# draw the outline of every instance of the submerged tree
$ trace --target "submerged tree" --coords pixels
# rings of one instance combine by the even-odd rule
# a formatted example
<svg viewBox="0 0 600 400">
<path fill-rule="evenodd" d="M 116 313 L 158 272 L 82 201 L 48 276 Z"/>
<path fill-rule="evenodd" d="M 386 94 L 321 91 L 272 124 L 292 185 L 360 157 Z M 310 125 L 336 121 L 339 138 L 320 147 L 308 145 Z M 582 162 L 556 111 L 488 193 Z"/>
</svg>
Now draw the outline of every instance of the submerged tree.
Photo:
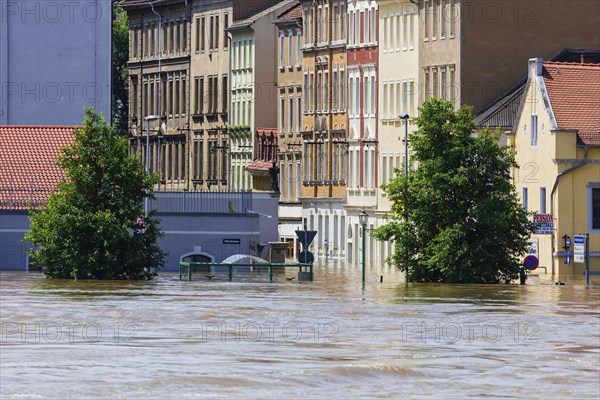
<svg viewBox="0 0 600 400">
<path fill-rule="evenodd" d="M 526 252 L 533 225 L 528 219 L 528 215 L 519 202 L 510 175 L 511 168 L 516 167 L 514 156 L 508 148 L 499 144 L 499 135 L 486 132 L 472 136 L 475 129 L 474 119 L 470 107 L 464 106 L 455 113 L 451 102 L 433 99 L 424 103 L 416 122 L 419 129 L 410 136 L 411 156 L 416 167 L 407 177 L 400 175 L 384 188 L 393 204 L 393 219 L 375 231 L 375 237 L 380 240 L 394 240 L 395 249 L 389 261 L 407 273 L 408 280 L 417 282 L 492 283 L 505 282 L 517 279 L 522 268 L 521 258 Z"/>
<path fill-rule="evenodd" d="M 150 214 L 145 218 L 143 204 L 144 198 L 153 196 L 152 189 L 157 178 L 146 173 L 144 167 L 135 157 L 129 156 L 127 140 L 106 124 L 104 117 L 89 109 L 85 113 L 84 127 L 74 131 L 74 140 L 72 145 L 63 149 L 57 161 L 67 178 L 59 185 L 58 191 L 52 194 L 44 208 L 30 213 L 30 229 L 23 240 L 32 242 L 35 247 L 28 253 L 35 259 L 37 264 L 45 266 L 47 277 L 66 279 L 151 279 L 164 264 L 165 255 L 157 244 L 157 239 L 162 236 L 157 219 Z"/>
</svg>

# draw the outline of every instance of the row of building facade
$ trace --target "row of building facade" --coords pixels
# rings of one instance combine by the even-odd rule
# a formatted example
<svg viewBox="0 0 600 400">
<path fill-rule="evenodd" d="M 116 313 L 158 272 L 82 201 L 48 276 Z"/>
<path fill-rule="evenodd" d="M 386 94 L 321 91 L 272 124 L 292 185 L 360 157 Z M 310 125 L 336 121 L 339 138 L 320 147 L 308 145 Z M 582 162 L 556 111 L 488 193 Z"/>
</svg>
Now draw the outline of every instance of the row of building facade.
<svg viewBox="0 0 600 400">
<path fill-rule="evenodd" d="M 290 243 L 290 258 L 298 253 L 295 230 L 302 226 L 318 231 L 314 247 L 317 255 L 355 262 L 359 260 L 362 234 L 367 234 L 365 253 L 368 260 L 384 260 L 392 250 L 392 244 L 374 241 L 368 231 L 384 224 L 391 205 L 380 185 L 388 183 L 405 164 L 404 135 L 414 131 L 419 104 L 433 96 L 452 101 L 457 108 L 464 104 L 473 105 L 475 113 L 485 112 L 527 74 L 527 60 L 533 57 L 549 58 L 562 48 L 597 48 L 599 35 L 597 6 L 588 1 L 575 1 L 567 7 L 553 1 L 535 2 L 516 1 L 507 4 L 484 0 L 476 3 L 462 0 L 283 0 L 279 1 L 179 0 L 160 1 L 122 0 L 130 21 L 130 138 L 132 150 L 144 160 L 147 135 L 150 141 L 150 165 L 161 174 L 161 188 L 172 190 L 249 190 L 271 192 L 279 197 L 279 238 Z M 358 216 L 364 209 L 368 214 L 367 232 L 361 232 Z M 149 115 L 159 116 L 158 121 L 146 122 Z"/>
</svg>

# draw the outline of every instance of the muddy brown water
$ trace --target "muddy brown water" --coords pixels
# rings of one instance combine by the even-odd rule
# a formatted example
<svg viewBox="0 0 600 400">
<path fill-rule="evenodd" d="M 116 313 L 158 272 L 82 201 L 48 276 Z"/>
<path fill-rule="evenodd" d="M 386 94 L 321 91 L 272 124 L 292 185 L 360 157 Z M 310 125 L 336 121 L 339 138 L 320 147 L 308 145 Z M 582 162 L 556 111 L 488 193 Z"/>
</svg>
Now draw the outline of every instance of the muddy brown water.
<svg viewBox="0 0 600 400">
<path fill-rule="evenodd" d="M 485 398 L 600 399 L 600 283 L 596 278 L 588 288 L 583 281 L 571 280 L 564 286 L 556 286 L 548 278 L 532 279 L 528 285 L 446 285 L 404 284 L 402 275 L 390 267 L 368 267 L 366 287 L 361 287 L 360 267 L 330 264 L 315 267 L 316 282 L 298 282 L 291 271 L 276 275 L 274 283 L 268 283 L 268 273 L 238 273 L 231 283 L 223 273 L 210 280 L 198 273 L 194 282 L 180 282 L 177 275 L 163 274 L 154 282 L 77 282 L 48 280 L 36 273 L 0 273 L 0 398 L 5 399 L 81 399 L 323 398 L 332 399 L 395 398 Z"/>
</svg>

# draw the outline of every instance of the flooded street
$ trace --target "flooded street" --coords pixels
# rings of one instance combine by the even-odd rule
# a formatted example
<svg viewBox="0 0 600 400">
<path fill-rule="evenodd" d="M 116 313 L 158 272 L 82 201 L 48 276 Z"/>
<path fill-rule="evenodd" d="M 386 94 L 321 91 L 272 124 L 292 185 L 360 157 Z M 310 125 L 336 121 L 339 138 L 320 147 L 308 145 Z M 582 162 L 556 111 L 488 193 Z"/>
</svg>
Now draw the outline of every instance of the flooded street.
<svg viewBox="0 0 600 400">
<path fill-rule="evenodd" d="M 274 283 L 268 283 L 268 274 L 237 274 L 231 283 L 224 273 L 210 280 L 197 273 L 195 282 L 180 282 L 175 274 L 163 274 L 154 282 L 75 282 L 46 280 L 41 274 L 1 273 L 1 296 L 0 393 L 2 399 L 85 399 L 306 398 L 463 398 L 467 397 L 569 399 L 598 399 L 600 394 L 600 284 L 596 278 L 588 289 L 580 281 L 568 281 L 566 286 L 554 286 L 549 279 L 528 286 L 448 285 L 404 284 L 402 275 L 392 268 L 369 268 L 366 288 L 361 288 L 358 266 L 331 265 L 315 267 L 315 283 L 285 280 L 294 273 L 276 275 Z"/>
</svg>

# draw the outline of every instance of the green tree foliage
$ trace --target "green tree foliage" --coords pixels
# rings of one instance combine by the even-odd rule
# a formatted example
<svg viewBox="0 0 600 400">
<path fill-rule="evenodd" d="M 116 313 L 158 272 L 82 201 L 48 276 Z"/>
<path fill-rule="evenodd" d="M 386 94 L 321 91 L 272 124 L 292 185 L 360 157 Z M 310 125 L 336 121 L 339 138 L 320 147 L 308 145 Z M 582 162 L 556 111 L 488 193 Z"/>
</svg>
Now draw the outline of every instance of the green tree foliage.
<svg viewBox="0 0 600 400">
<path fill-rule="evenodd" d="M 113 32 L 112 87 L 113 127 L 120 135 L 126 135 L 128 126 L 127 122 L 129 102 L 128 101 L 128 72 L 127 65 L 129 54 L 129 25 L 127 15 L 118 2 L 115 2 L 113 6 Z"/>
<path fill-rule="evenodd" d="M 157 239 L 162 236 L 158 221 L 151 213 L 144 218 L 143 198 L 153 196 L 152 189 L 158 178 L 146 173 L 144 166 L 134 157 L 128 155 L 128 141 L 107 124 L 104 117 L 89 109 L 85 113 L 84 127 L 75 131 L 73 145 L 63 148 L 57 162 L 64 171 L 66 179 L 59 185 L 59 190 L 51 195 L 44 209 L 32 211 L 30 218 L 30 229 L 23 240 L 32 242 L 35 247 L 29 253 L 39 265 L 45 266 L 47 277 L 65 279 L 151 279 L 164 264 L 165 255 L 157 245 Z"/>
<path fill-rule="evenodd" d="M 376 230 L 375 237 L 380 240 L 394 240 L 395 250 L 389 261 L 407 273 L 407 279 L 415 282 L 492 283 L 507 282 L 517 279 L 522 268 L 522 257 L 526 252 L 533 227 L 524 208 L 519 203 L 510 175 L 511 168 L 516 166 L 515 158 L 508 148 L 499 144 L 499 135 L 486 132 L 473 137 L 475 126 L 471 108 L 466 106 L 455 112 L 451 102 L 433 99 L 424 103 L 416 120 L 418 130 L 410 135 L 411 157 L 416 168 L 406 177 L 398 171 L 399 176 L 389 184 L 383 186 L 393 204 L 393 216 L 390 222 Z"/>
</svg>

